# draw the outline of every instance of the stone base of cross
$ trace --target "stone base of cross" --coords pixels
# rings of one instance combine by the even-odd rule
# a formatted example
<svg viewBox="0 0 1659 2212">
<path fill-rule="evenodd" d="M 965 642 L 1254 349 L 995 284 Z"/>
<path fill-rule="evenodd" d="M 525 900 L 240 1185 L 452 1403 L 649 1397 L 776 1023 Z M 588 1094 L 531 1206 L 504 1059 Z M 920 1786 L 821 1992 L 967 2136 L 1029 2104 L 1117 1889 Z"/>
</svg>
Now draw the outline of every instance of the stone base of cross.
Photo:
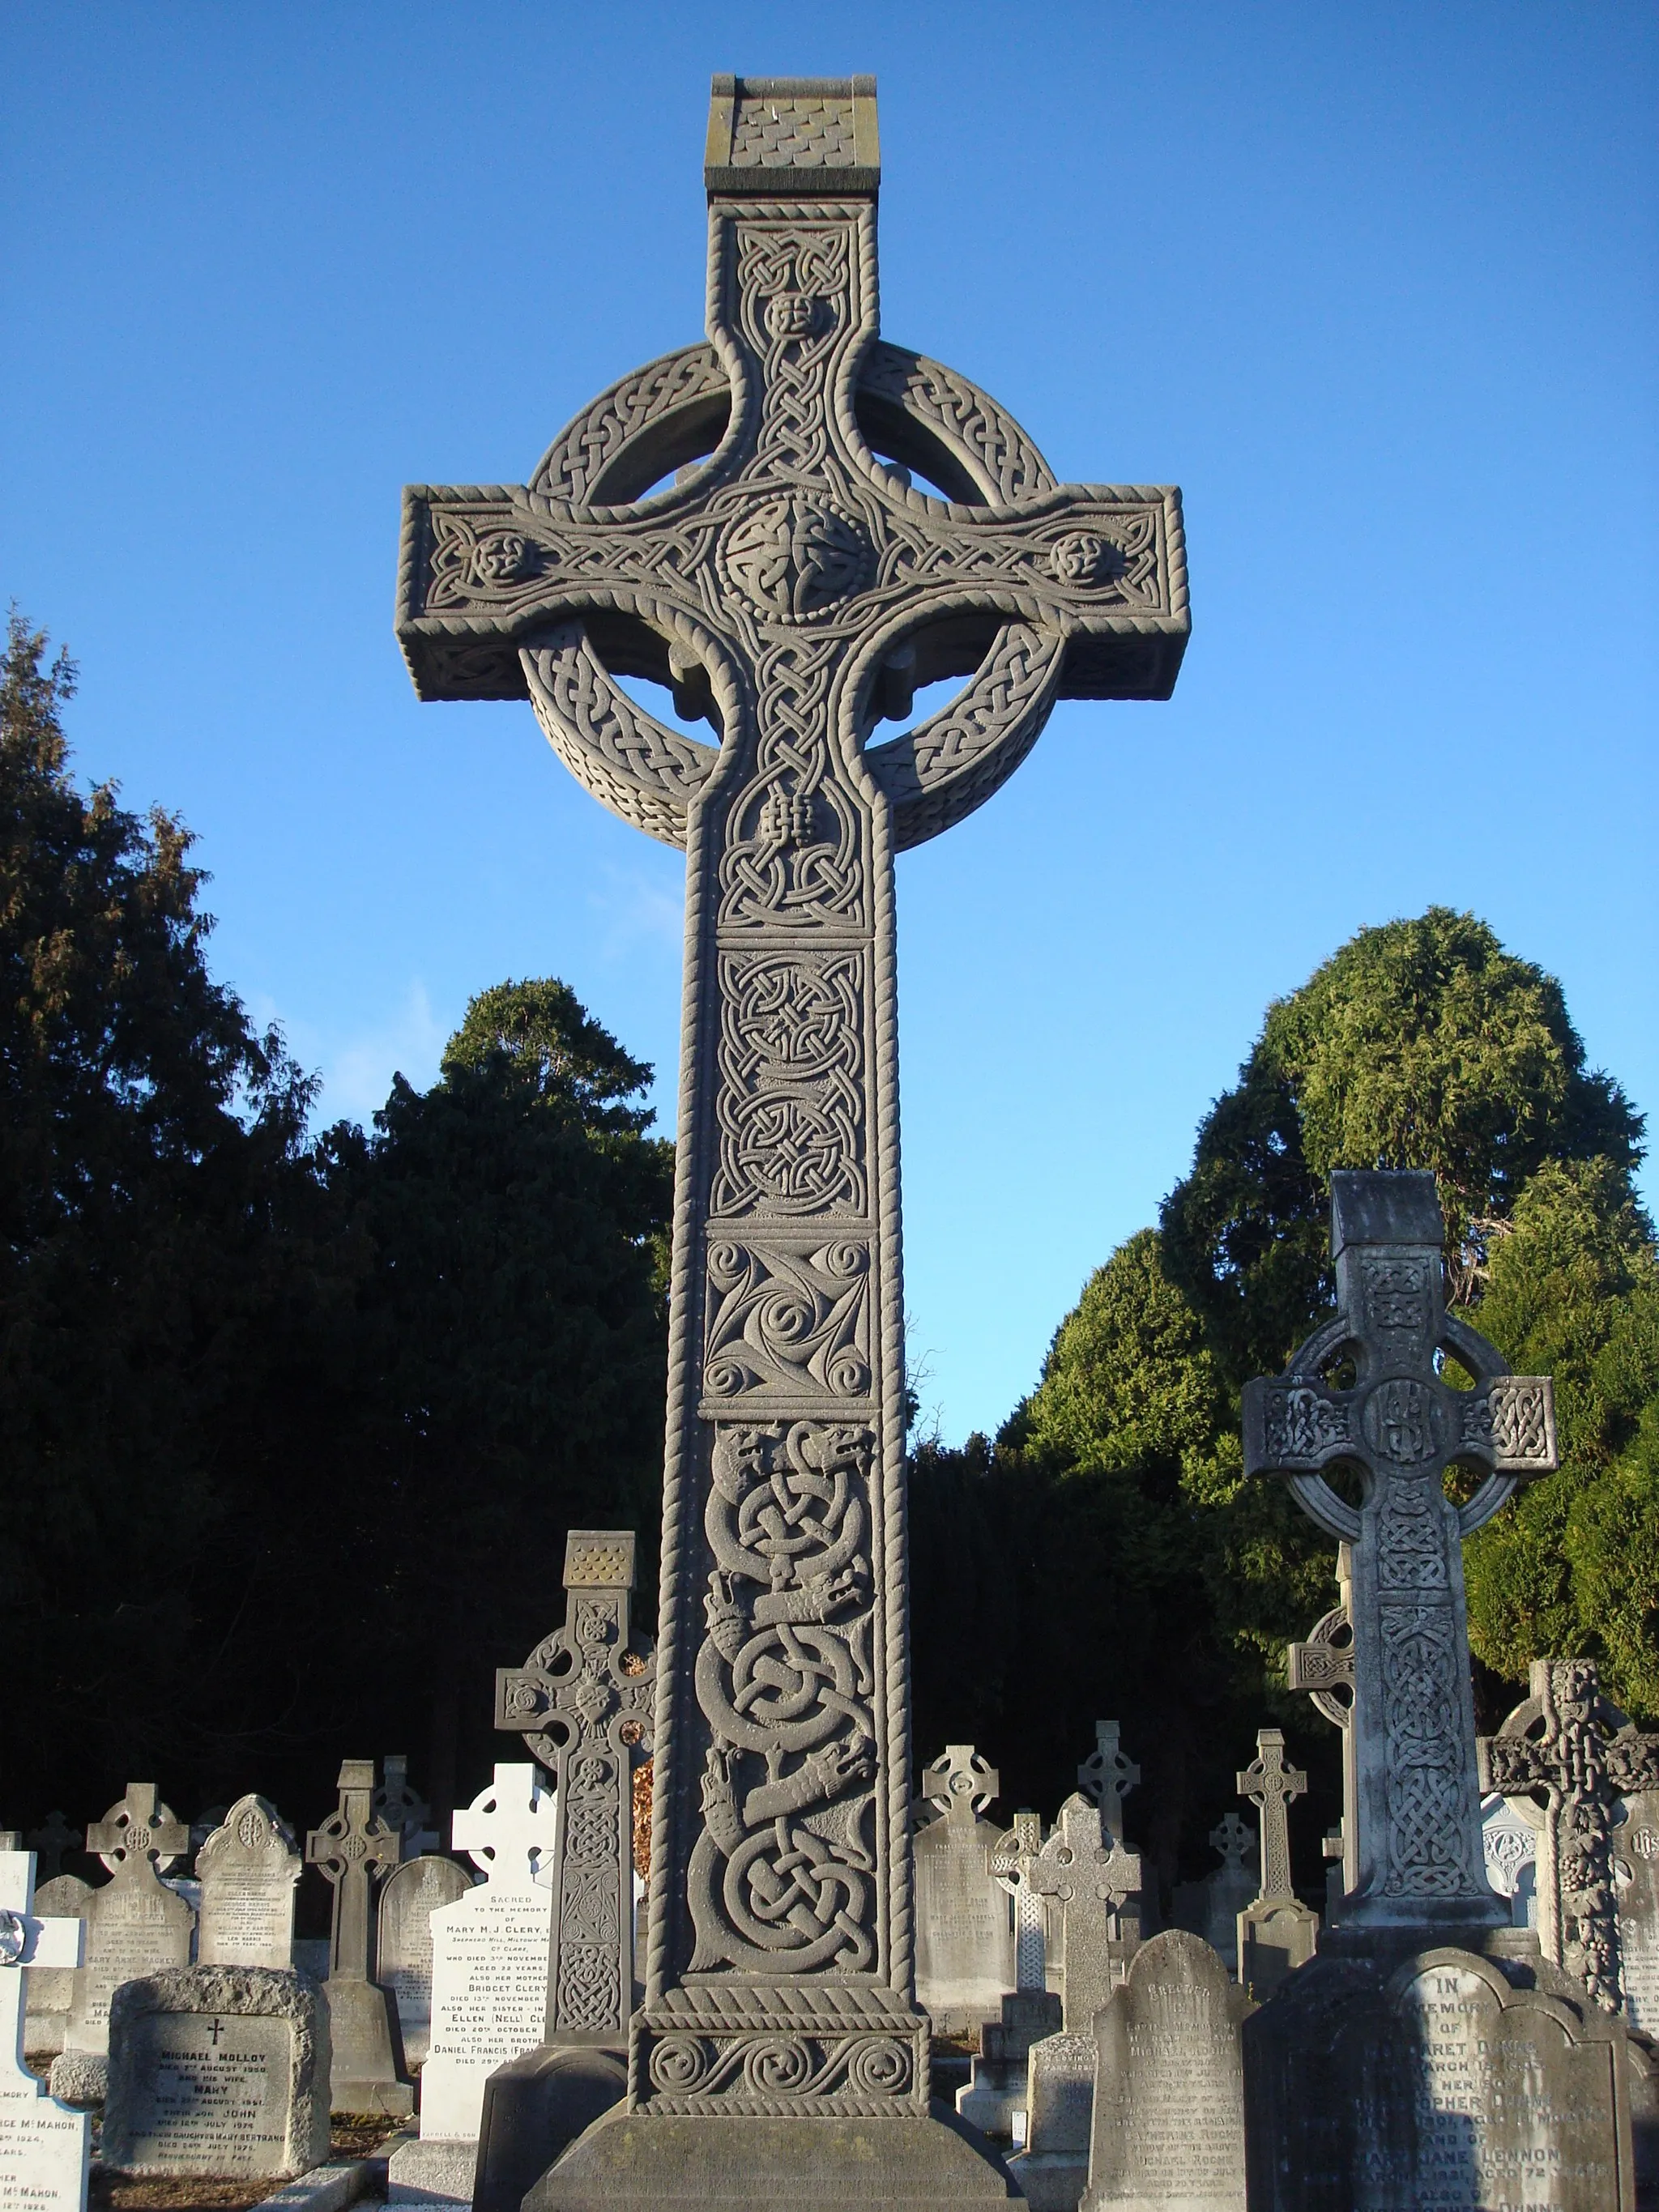
<svg viewBox="0 0 1659 2212">
<path fill-rule="evenodd" d="M 25 1969 L 34 1967 L 75 1968 L 84 1963 L 85 1923 L 78 1918 L 40 1917 L 33 1912 L 35 1858 L 33 1851 L 0 1850 L 0 2203 L 40 2212 L 86 2212 L 89 2166 L 89 2116 L 56 2101 L 24 2062 Z"/>
</svg>

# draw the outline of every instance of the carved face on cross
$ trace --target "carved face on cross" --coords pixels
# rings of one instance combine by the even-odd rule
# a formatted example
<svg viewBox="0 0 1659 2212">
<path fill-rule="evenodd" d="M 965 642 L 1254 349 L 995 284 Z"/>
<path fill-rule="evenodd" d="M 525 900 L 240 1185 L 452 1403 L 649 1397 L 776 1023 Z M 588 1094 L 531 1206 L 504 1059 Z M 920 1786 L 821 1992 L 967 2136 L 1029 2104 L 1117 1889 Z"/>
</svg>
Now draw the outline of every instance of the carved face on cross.
<svg viewBox="0 0 1659 2212">
<path fill-rule="evenodd" d="M 635 2051 L 638 2101 L 664 2113 L 746 2110 L 925 2111 L 910 1912 L 893 855 L 963 819 L 1025 757 L 1058 697 L 1164 698 L 1172 688 L 1188 628 L 1179 496 L 1168 488 L 1059 486 L 1017 422 L 966 379 L 878 338 L 873 82 L 717 79 L 710 116 L 708 339 L 621 380 L 562 434 L 525 487 L 415 488 L 405 497 L 398 632 L 422 698 L 529 698 L 554 749 L 588 790 L 625 819 L 688 852 L 688 900 L 659 1645 L 673 1726 L 656 1762 L 647 2001 Z M 835 2043 L 799 2034 L 800 1977 L 854 1984 L 874 2042 L 849 2086 Z M 615 678 L 655 678 L 719 738 L 698 743 L 641 712 Z M 968 676 L 961 697 L 917 729 L 877 744 L 878 722 L 907 716 L 918 684 Z M 753 1992 L 744 2029 L 684 1980 L 688 1973 L 740 1972 Z M 762 2087 L 743 2053 L 783 2035 L 791 2057 Z"/>
<path fill-rule="evenodd" d="M 1482 1869 L 1461 1540 L 1495 1513 L 1521 1481 L 1556 1466 L 1553 1400 L 1548 1378 L 1512 1376 L 1492 1345 L 1443 1309 L 1442 1224 L 1433 1176 L 1422 1173 L 1339 1171 L 1332 1176 L 1332 1244 L 1338 1283 L 1338 1312 L 1298 1349 L 1283 1378 L 1251 1381 L 1243 1395 L 1246 1472 L 1281 1475 L 1317 1525 L 1352 1547 L 1355 1876 L 1343 1908 L 1345 1923 L 1422 1928 L 1491 1925 L 1505 1916 Z M 1443 1479 L 1452 1465 L 1476 1469 L 1486 1480 L 1462 1506 L 1448 1498 Z M 1441 1370 L 1442 1354 L 1454 1358 L 1474 1381 L 1473 1389 L 1454 1389 Z M 1351 1503 L 1326 1479 L 1339 1466 L 1358 1479 L 1359 1503 Z"/>
</svg>

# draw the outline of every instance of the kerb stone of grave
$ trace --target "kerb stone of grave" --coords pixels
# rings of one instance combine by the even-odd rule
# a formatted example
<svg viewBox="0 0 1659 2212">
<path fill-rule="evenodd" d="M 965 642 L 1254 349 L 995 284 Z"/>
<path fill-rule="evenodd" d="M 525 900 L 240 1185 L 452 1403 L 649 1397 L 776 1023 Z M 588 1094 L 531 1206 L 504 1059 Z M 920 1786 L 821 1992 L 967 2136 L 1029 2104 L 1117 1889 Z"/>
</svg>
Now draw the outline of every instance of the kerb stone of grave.
<svg viewBox="0 0 1659 2212">
<path fill-rule="evenodd" d="M 89 2166 L 90 2118 L 50 2096 L 24 2059 L 24 1979 L 26 1973 L 71 1970 L 83 1956 L 87 1929 L 80 1917 L 48 1916 L 37 1911 L 33 1901 L 34 1856 L 31 1851 L 0 1851 L 0 2203 L 21 2212 L 86 2212 Z"/>
<path fill-rule="evenodd" d="M 498 1763 L 491 1785 L 453 1817 L 453 1844 L 467 1852 L 485 1879 L 433 1915 L 431 2034 L 421 2080 L 419 2141 L 400 2146 L 388 2164 L 388 2201 L 393 2203 L 472 2203 L 484 2085 L 495 2069 L 539 2047 L 544 2032 L 552 1904 L 549 1883 L 556 1830 L 556 1799 L 534 1765 Z"/>
<path fill-rule="evenodd" d="M 406 1860 L 389 1875 L 381 1887 L 378 1905 L 375 1980 L 393 1998 L 404 2072 L 423 2065 L 430 2037 L 433 1975 L 432 1914 L 465 1896 L 474 1884 L 465 1869 L 450 1857 L 423 1854 Z"/>
<path fill-rule="evenodd" d="M 112 2009 L 110 2077 L 100 2154 L 104 2166 L 136 2176 L 182 2175 L 232 2179 L 287 2179 L 309 2171 L 327 2159 L 330 2142 L 330 2056 L 327 2012 L 319 1989 L 308 1977 L 292 1970 L 222 1964 L 130 1980 L 117 1991 Z"/>
<path fill-rule="evenodd" d="M 1478 1744 L 1481 1785 L 1527 1807 L 1538 1825 L 1537 1932 L 1546 1954 L 1583 1982 L 1604 2010 L 1620 2009 L 1623 1994 L 1620 1917 L 1613 1834 L 1626 1793 L 1659 1789 L 1659 1735 L 1640 1733 L 1601 1693 L 1594 1661 L 1534 1661 L 1529 1676 L 1530 1696 L 1509 1715 L 1497 1735 Z"/>
<path fill-rule="evenodd" d="M 411 487 L 401 548 L 398 633 L 422 698 L 531 698 L 553 746 L 588 790 L 629 823 L 687 852 L 689 897 L 659 1626 L 659 1708 L 645 2001 L 632 2020 L 629 2104 L 562 2160 L 538 2209 L 720 2190 L 732 2204 L 814 2186 L 850 2198 L 1002 2194 L 1000 2172 L 929 2115 L 927 2022 L 914 2000 L 893 855 L 960 821 L 1013 772 L 1060 696 L 1162 698 L 1172 690 L 1188 629 L 1180 502 L 1169 488 L 1061 486 L 1005 410 L 950 369 L 878 338 L 876 215 L 879 172 L 873 80 L 720 77 L 709 107 L 708 338 L 620 380 L 559 437 L 526 486 Z M 696 744 L 641 712 L 616 678 L 636 672 L 669 682 L 683 714 L 708 718 L 719 745 Z M 965 675 L 963 695 L 915 731 L 878 743 L 878 721 L 907 718 L 917 684 Z"/>
<path fill-rule="evenodd" d="M 201 1894 L 198 1926 L 197 1963 L 201 1966 L 256 1966 L 280 1972 L 292 1966 L 295 1893 L 303 1862 L 291 1832 L 266 1799 L 250 1793 L 228 1808 L 221 1824 L 211 1830 L 197 1853 L 196 1868 Z"/>
<path fill-rule="evenodd" d="M 1306 1773 L 1285 1765 L 1285 1738 L 1279 1729 L 1258 1730 L 1256 1759 L 1236 1777 L 1238 1791 L 1257 1807 L 1260 1824 L 1261 1874 L 1258 1894 L 1238 1915 L 1237 1928 L 1237 1978 L 1251 1997 L 1259 2002 L 1270 1995 L 1288 1973 L 1304 1965 L 1315 1954 L 1319 1933 L 1319 1916 L 1298 1900 L 1292 1887 L 1287 1815 L 1289 1804 L 1306 1792 Z"/>
<path fill-rule="evenodd" d="M 923 1820 L 914 1838 L 917 1995 L 939 2036 L 965 2034 L 998 2007 L 1015 1980 L 1014 1936 L 1007 1896 L 991 1870 L 989 1856 L 1002 1837 L 995 1825 L 979 1817 L 998 1792 L 1000 1777 L 970 1745 L 953 1745 L 922 1771 L 917 1814 Z"/>
<path fill-rule="evenodd" d="M 25 1972 L 26 2002 L 25 2047 L 31 2059 L 49 2059 L 62 2052 L 69 2016 L 74 2003 L 77 1976 L 72 1966 L 30 1966 Z M 59 1874 L 39 1885 L 32 1910 L 42 1919 L 67 1918 L 87 1919 L 94 1887 L 76 1875 Z"/>
<path fill-rule="evenodd" d="M 1485 1875 L 1462 1584 L 1462 1536 L 1499 1509 L 1522 1478 L 1547 1473 L 1554 1462 L 1553 1416 L 1547 1379 L 1509 1376 L 1492 1346 L 1443 1309 L 1443 1227 L 1432 1177 L 1411 1172 L 1337 1171 L 1332 1182 L 1338 1313 L 1297 1352 L 1284 1378 L 1246 1388 L 1246 1469 L 1279 1474 L 1322 1528 L 1352 1545 L 1358 1879 L 1319 1953 L 1243 2026 L 1252 2212 L 1309 2212 L 1355 2202 L 1378 2212 L 1425 2204 L 1630 2205 L 1632 2068 L 1623 2025 L 1510 1920 Z M 1352 1505 L 1323 1480 L 1338 1462 L 1359 1471 L 1361 1504 Z M 1455 1465 L 1483 1478 L 1462 1505 L 1447 1496 L 1443 1477 Z M 1439 1352 L 1458 1363 L 1474 1387 L 1455 1389 L 1436 1364 Z"/>
<path fill-rule="evenodd" d="M 346 1759 L 339 1770 L 337 1810 L 307 1837 L 307 1863 L 315 1865 L 333 1889 L 328 1977 L 324 1987 L 329 2021 L 333 2110 L 408 2118 L 414 2110 L 413 2090 L 397 2073 L 389 1997 L 370 1978 L 372 1883 L 400 1863 L 402 1835 L 374 1813 L 374 1761 Z"/>
<path fill-rule="evenodd" d="M 1093 2032 L 1097 2054 L 1088 2184 L 1081 2203 L 1088 2212 L 1245 2212 L 1244 2120 L 1240 2029 L 1250 2005 L 1207 1942 L 1176 1929 L 1150 1938 L 1132 1960 L 1125 1982 L 1097 2015 Z"/>
<path fill-rule="evenodd" d="M 54 2094 L 73 2102 L 97 2102 L 106 2091 L 110 2002 L 116 1987 L 131 1978 L 190 1965 L 195 1917 L 191 1906 L 161 1879 L 187 1848 L 187 1831 L 148 1784 L 129 1784 L 125 1796 L 87 1831 L 87 1849 L 100 1856 L 112 1877 L 88 1899 L 86 1962 L 77 1976 L 75 2000 L 65 2027 L 63 2052 L 53 2061 L 51 2080 Z"/>
</svg>

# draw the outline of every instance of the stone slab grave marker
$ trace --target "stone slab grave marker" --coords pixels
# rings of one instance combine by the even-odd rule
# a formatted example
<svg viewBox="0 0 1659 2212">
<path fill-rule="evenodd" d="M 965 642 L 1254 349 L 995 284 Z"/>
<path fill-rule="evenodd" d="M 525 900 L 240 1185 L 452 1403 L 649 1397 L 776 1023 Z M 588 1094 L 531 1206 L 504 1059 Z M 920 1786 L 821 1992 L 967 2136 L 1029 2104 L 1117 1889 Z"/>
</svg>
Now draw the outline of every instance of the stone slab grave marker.
<svg viewBox="0 0 1659 2212">
<path fill-rule="evenodd" d="M 332 1887 L 329 1972 L 325 1990 L 328 2006 L 332 2109 L 406 2117 L 413 2112 L 412 2089 L 397 2075 L 387 1994 L 370 1978 L 372 1884 L 400 1863 L 401 1834 L 372 1812 L 375 1763 L 371 1759 L 345 1759 L 340 1767 L 337 1810 L 307 1837 L 306 1855 Z"/>
<path fill-rule="evenodd" d="M 1168 488 L 1060 486 L 1005 410 L 952 371 L 878 338 L 874 80 L 717 79 L 708 126 L 708 338 L 620 380 L 557 440 L 526 486 L 415 487 L 405 496 L 397 627 L 422 698 L 530 698 L 554 748 L 588 790 L 625 819 L 688 853 L 688 908 L 659 1630 L 659 1711 L 645 2003 L 634 2021 L 629 2109 L 561 2166 L 556 2201 L 637 2186 L 622 2170 L 637 2157 L 654 2193 L 736 2157 L 756 2191 L 821 2163 L 840 2136 L 799 2122 L 862 2118 L 921 2197 L 967 2185 L 919 2177 L 974 2170 L 960 2136 L 927 2126 L 927 2021 L 914 2004 L 893 855 L 965 817 L 1029 752 L 1056 697 L 1166 697 L 1189 629 L 1179 498 Z M 719 747 L 696 744 L 640 711 L 614 678 L 653 677 L 719 731 Z M 916 685 L 967 673 L 963 697 L 915 730 L 878 745 L 876 721 L 908 714 Z M 735 2136 L 678 2122 L 742 2118 Z"/>
<path fill-rule="evenodd" d="M 1239 1913 L 1237 1924 L 1237 1978 L 1242 1986 L 1258 2002 L 1270 1994 L 1291 1971 L 1306 1963 L 1316 1948 L 1320 1917 L 1297 1900 L 1292 1886 L 1287 1814 L 1289 1804 L 1306 1792 L 1307 1774 L 1285 1765 L 1283 1733 L 1277 1729 L 1261 1729 L 1257 1733 L 1257 1756 L 1249 1767 L 1237 1773 L 1237 1790 L 1257 1807 L 1260 1827 L 1260 1884 L 1256 1897 Z"/>
<path fill-rule="evenodd" d="M 1630 2025 L 1649 2038 L 1659 2040 L 1659 1790 L 1633 1790 L 1625 1792 L 1625 1819 L 1614 1834 L 1619 1895 L 1621 1978 L 1625 2015 Z"/>
<path fill-rule="evenodd" d="M 307 2172 L 327 2160 L 330 2141 L 330 2055 L 326 2006 L 317 1984 L 292 1970 L 218 1964 L 137 1978 L 124 1984 L 112 2001 L 109 2092 L 100 2144 L 100 2165 L 127 2174 L 285 2179 Z"/>
<path fill-rule="evenodd" d="M 1093 2033 L 1097 2053 L 1088 2184 L 1082 2202 L 1085 2212 L 1245 2212 L 1244 2124 L 1240 2025 L 1249 2005 L 1209 1944 L 1188 1931 L 1176 1929 L 1152 1937 L 1135 1955 L 1124 1982 L 1097 2018 Z"/>
<path fill-rule="evenodd" d="M 1385 2212 L 1446 2206 L 1629 2207 L 1632 2142 L 1625 2029 L 1516 1928 L 1485 1877 L 1462 1583 L 1462 1535 L 1495 1512 L 1522 1478 L 1547 1473 L 1555 1458 L 1549 1382 L 1508 1376 L 1494 1348 L 1443 1310 L 1441 1220 L 1432 1176 L 1408 1171 L 1336 1172 L 1331 1198 L 1339 1312 L 1296 1352 L 1284 1377 L 1246 1386 L 1246 1469 L 1279 1474 L 1327 1531 L 1352 1544 L 1358 1880 L 1319 1953 L 1244 2024 L 1252 2212 L 1324 2212 L 1334 2203 Z M 1441 1478 L 1453 1463 L 1486 1477 L 1462 1507 L 1447 1497 Z M 1358 1506 L 1325 1485 L 1322 1471 L 1341 1462 L 1359 1475 Z M 1453 1389 L 1436 1359 L 1443 1351 L 1474 1380 L 1471 1389 Z"/>
<path fill-rule="evenodd" d="M 940 2036 L 966 2033 L 997 2007 L 1015 1979 L 1014 1941 L 1007 1896 L 992 1873 L 989 1857 L 1001 1831 L 979 1815 L 997 1794 L 1000 1778 L 972 1746 L 953 1745 L 923 1770 L 917 1814 L 928 1816 L 914 1837 L 917 1995 Z"/>
<path fill-rule="evenodd" d="M 250 1793 L 226 1809 L 222 1823 L 211 1830 L 197 1853 L 196 1869 L 201 1889 L 197 1950 L 198 1966 L 256 1966 L 280 1972 L 292 1966 L 295 1892 L 303 1863 L 292 1833 L 269 1801 Z"/>
<path fill-rule="evenodd" d="M 75 1968 L 31 1965 L 25 1972 L 26 2002 L 25 2047 L 32 2059 L 49 2060 L 63 2051 L 69 2015 L 74 2004 L 78 1977 Z M 41 1918 L 76 1918 L 85 1922 L 88 1916 L 94 1886 L 72 1875 L 58 1875 L 38 1886 L 32 1910 Z"/>
<path fill-rule="evenodd" d="M 1511 1922 L 1518 1927 L 1537 1927 L 1536 1864 L 1539 1837 L 1537 1822 L 1526 1819 L 1518 1806 L 1493 1791 L 1482 1798 L 1482 1848 L 1488 1879 L 1495 1892 L 1510 1901 Z"/>
<path fill-rule="evenodd" d="M 1060 2031 L 1063 2021 L 1060 1998 L 1047 1988 L 1046 1901 L 1030 1880 L 1042 1845 L 1042 1821 L 1035 1812 L 1017 1812 L 1011 1829 L 993 1847 L 989 1863 L 992 1875 L 1013 1898 L 1015 1990 L 1001 1997 L 998 2018 L 981 2024 L 980 2051 L 971 2060 L 969 2080 L 956 2094 L 957 2114 L 993 2137 L 1012 2138 L 1017 2112 L 1023 2137 L 1025 2124 L 1029 2058 L 1033 2045 Z"/>
<path fill-rule="evenodd" d="M 1538 1826 L 1536 1891 L 1538 1936 L 1547 1955 L 1582 1982 L 1605 2010 L 1619 2010 L 1624 2000 L 1621 1914 L 1617 1881 L 1616 1824 L 1627 1794 L 1659 1790 L 1659 1735 L 1639 1732 L 1601 1692 L 1596 1664 L 1588 1660 L 1532 1662 L 1528 1698 L 1513 1711 L 1496 1735 L 1478 1741 L 1480 1784 L 1524 1807 Z M 1654 2017 L 1652 1934 L 1641 1949 L 1635 2025 Z"/>
<path fill-rule="evenodd" d="M 401 2071 L 406 2073 L 424 2064 L 430 2035 L 434 1960 L 431 1920 L 433 1913 L 462 1899 L 474 1885 L 466 1870 L 450 1857 L 422 1853 L 395 1868 L 382 1885 L 378 1902 L 375 1981 L 392 1996 L 398 2029 Z"/>
<path fill-rule="evenodd" d="M 1355 1739 L 1352 1723 L 1354 1674 L 1351 1607 L 1352 1561 L 1348 1546 L 1338 1546 L 1336 1576 L 1340 1601 L 1316 1623 L 1306 1639 L 1286 1647 L 1286 1686 L 1307 1693 L 1320 1716 L 1341 1731 L 1343 1814 L 1337 1828 L 1324 1838 L 1324 1855 L 1328 1860 L 1327 1921 L 1333 1927 L 1339 1922 L 1346 1891 L 1357 1879 L 1354 1802 L 1356 1789 Z"/>
<path fill-rule="evenodd" d="M 118 1984 L 134 1977 L 189 1966 L 195 1917 L 189 1905 L 161 1880 L 188 1846 L 187 1831 L 149 1784 L 129 1783 L 124 1797 L 86 1832 L 86 1849 L 100 1856 L 112 1877 L 88 1899 L 86 1963 L 78 1973 L 75 1999 L 65 2027 L 63 2052 L 52 2063 L 53 2093 L 77 2102 L 94 2101 L 105 2093 L 111 1997 Z"/>
<path fill-rule="evenodd" d="M 53 1917 L 36 1912 L 33 1904 L 34 1856 L 31 1851 L 0 1852 L 0 2204 L 17 2212 L 85 2212 L 89 2167 L 89 2118 L 53 2099 L 24 2061 L 24 1973 L 72 1970 L 83 1958 L 87 1929 L 79 1917 Z"/>
</svg>

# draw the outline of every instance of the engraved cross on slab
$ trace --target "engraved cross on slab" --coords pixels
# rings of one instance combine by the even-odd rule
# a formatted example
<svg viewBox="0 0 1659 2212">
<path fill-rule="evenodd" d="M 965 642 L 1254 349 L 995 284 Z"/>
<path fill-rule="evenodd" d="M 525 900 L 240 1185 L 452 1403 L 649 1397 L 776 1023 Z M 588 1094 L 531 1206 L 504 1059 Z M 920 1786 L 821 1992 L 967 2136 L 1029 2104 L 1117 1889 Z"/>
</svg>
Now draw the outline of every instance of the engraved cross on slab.
<svg viewBox="0 0 1659 2212">
<path fill-rule="evenodd" d="M 1588 1660 L 1534 1661 L 1530 1668 L 1530 1695 L 1508 1716 L 1497 1736 L 1477 1740 L 1480 1787 L 1522 1802 L 1524 1811 L 1540 1832 L 1536 1870 L 1540 1941 L 1548 1957 L 1582 1978 L 1597 2003 L 1609 2012 L 1619 2009 L 1622 1991 L 1614 1833 L 1620 1799 L 1627 1794 L 1659 1789 L 1659 1735 L 1638 1731 L 1601 1692 L 1595 1663 Z"/>
<path fill-rule="evenodd" d="M 716 79 L 708 135 L 708 338 L 623 378 L 562 433 L 525 486 L 412 487 L 404 501 L 397 630 L 422 699 L 529 698 L 555 750 L 590 792 L 624 819 L 687 852 L 688 895 L 659 1626 L 661 1744 L 655 1767 L 647 2003 L 635 2025 L 629 2102 L 662 2113 L 927 2113 L 927 2022 L 914 2007 L 893 856 L 964 818 L 1018 766 L 1059 697 L 1162 699 L 1171 692 L 1189 627 L 1180 499 L 1170 487 L 1061 486 L 1007 412 L 957 372 L 878 338 L 874 80 Z M 719 744 L 695 743 L 641 711 L 615 678 L 668 682 L 682 713 L 707 719 Z M 912 732 L 875 743 L 881 718 L 904 719 L 918 684 L 965 675 L 959 698 Z M 742 2015 L 702 1978 L 741 1978 Z"/>
<path fill-rule="evenodd" d="M 372 1808 L 375 1784 L 374 1759 L 345 1759 L 339 1769 L 337 1810 L 307 1837 L 306 1856 L 333 1887 L 329 1978 L 342 1982 L 368 1982 L 369 1966 L 371 1886 L 399 1863 L 402 1854 L 402 1832 L 380 1819 Z"/>
<path fill-rule="evenodd" d="M 546 2030 L 549 2041 L 615 2045 L 624 2036 L 634 1995 L 631 1778 L 633 1768 L 650 1754 L 655 1664 L 630 1645 L 629 1595 L 634 1585 L 635 1540 L 632 1530 L 576 1530 L 568 1533 L 563 1583 L 569 1595 L 567 1622 L 535 1648 L 523 1668 L 497 1672 L 496 1726 L 520 1732 L 532 1753 L 556 1778 L 556 1808 L 551 1884 L 553 1896 Z"/>
<path fill-rule="evenodd" d="M 1297 1350 L 1283 1378 L 1252 1380 L 1243 1393 L 1245 1470 L 1282 1476 L 1317 1525 L 1352 1547 L 1357 1876 L 1343 1905 L 1344 1924 L 1433 1929 L 1490 1926 L 1507 1917 L 1483 1870 L 1462 1553 L 1462 1538 L 1492 1517 L 1521 1481 L 1556 1467 L 1554 1416 L 1549 1379 L 1511 1376 L 1491 1344 L 1443 1309 L 1442 1221 L 1433 1176 L 1425 1172 L 1342 1171 L 1332 1175 L 1332 1248 L 1338 1282 L 1338 1312 Z M 1472 1467 L 1486 1478 L 1463 1506 L 1449 1499 L 1442 1479 L 1450 1465 Z M 1361 1503 L 1352 1504 L 1325 1477 L 1340 1466 L 1358 1474 Z M 1474 1379 L 1473 1389 L 1455 1389 L 1440 1371 L 1440 1354 L 1450 1354 Z"/>
</svg>

